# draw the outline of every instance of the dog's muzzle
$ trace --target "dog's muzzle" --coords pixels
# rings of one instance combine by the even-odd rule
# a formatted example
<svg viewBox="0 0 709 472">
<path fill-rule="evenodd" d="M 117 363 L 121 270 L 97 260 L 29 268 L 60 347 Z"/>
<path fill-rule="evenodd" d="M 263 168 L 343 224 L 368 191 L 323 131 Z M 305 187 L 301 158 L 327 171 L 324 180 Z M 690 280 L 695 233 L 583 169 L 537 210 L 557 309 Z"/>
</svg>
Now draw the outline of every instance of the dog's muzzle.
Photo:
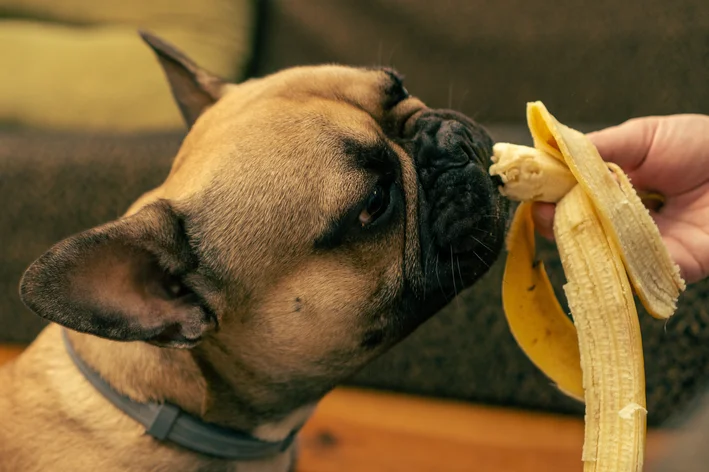
<svg viewBox="0 0 709 472">
<path fill-rule="evenodd" d="M 507 204 L 496 188 L 501 184 L 488 174 L 492 152 L 493 141 L 483 128 L 462 114 L 447 110 L 426 110 L 419 115 L 413 128 L 408 150 L 413 157 L 419 178 L 419 203 L 420 233 L 424 274 L 427 280 L 435 279 L 435 285 L 448 297 L 475 282 L 495 261 L 503 246 Z"/>
</svg>

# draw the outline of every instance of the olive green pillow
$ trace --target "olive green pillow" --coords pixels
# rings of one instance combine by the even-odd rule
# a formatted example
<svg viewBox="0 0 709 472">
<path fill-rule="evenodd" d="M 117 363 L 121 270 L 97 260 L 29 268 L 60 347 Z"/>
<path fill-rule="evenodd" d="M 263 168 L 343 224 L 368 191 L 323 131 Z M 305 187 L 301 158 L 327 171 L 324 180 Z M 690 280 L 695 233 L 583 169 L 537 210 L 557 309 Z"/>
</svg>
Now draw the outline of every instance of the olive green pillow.
<svg viewBox="0 0 709 472">
<path fill-rule="evenodd" d="M 0 0 L 0 11 L 5 13 L 0 22 L 0 55 L 3 71 L 0 75 L 0 123 L 52 129 L 99 131 L 144 131 L 175 129 L 183 126 L 179 112 L 172 99 L 162 72 L 152 52 L 142 41 L 136 32 L 138 28 L 147 29 L 173 43 L 206 68 L 231 80 L 240 79 L 251 56 L 253 32 L 255 25 L 255 5 L 247 0 Z"/>
</svg>

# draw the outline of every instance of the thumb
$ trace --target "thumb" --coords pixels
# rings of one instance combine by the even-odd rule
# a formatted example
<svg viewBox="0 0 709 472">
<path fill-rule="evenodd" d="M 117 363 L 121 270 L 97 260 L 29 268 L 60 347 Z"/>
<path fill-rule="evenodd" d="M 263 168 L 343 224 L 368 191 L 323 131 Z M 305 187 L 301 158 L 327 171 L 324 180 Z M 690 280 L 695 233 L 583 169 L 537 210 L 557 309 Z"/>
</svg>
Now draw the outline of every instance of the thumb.
<svg viewBox="0 0 709 472">
<path fill-rule="evenodd" d="M 554 240 L 553 223 L 554 221 L 555 205 L 551 203 L 539 202 L 534 202 L 532 206 L 532 214 L 535 230 L 542 236 L 550 240 Z"/>
<path fill-rule="evenodd" d="M 587 134 L 589 138 L 597 148 L 604 161 L 614 162 L 627 172 L 632 172 L 642 165 L 652 145 L 660 121 L 660 117 L 643 117 L 629 120 L 621 124 Z"/>
</svg>

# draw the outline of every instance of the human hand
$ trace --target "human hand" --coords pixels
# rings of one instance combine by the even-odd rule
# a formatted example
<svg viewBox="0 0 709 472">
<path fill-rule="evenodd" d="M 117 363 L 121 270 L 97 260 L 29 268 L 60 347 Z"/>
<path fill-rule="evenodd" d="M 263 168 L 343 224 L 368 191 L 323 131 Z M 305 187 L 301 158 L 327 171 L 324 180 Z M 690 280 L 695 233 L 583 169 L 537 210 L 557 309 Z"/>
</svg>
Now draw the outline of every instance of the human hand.
<svg viewBox="0 0 709 472">
<path fill-rule="evenodd" d="M 658 227 L 672 259 L 679 265 L 681 273 L 687 283 L 695 282 L 709 276 L 709 116 L 693 114 L 648 117 L 629 120 L 623 124 L 588 134 L 604 160 L 616 163 L 627 173 L 637 191 L 657 192 L 665 196 L 664 204 L 656 211 L 651 209 L 650 213 Z M 540 202 L 534 204 L 533 214 L 536 230 L 543 236 L 553 240 L 553 227 L 554 205 Z"/>
</svg>

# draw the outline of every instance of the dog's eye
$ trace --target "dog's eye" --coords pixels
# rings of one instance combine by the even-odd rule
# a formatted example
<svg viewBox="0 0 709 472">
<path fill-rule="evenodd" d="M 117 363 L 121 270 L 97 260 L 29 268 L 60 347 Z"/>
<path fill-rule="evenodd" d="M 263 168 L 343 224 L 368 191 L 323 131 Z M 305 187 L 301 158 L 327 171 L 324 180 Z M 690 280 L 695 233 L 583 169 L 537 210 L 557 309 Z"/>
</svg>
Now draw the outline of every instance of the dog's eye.
<svg viewBox="0 0 709 472">
<path fill-rule="evenodd" d="M 408 90 L 403 86 L 403 77 L 391 70 L 384 70 L 390 76 L 390 84 L 386 91 L 387 98 L 386 107 L 391 108 L 410 97 Z"/>
<path fill-rule="evenodd" d="M 361 212 L 359 216 L 359 220 L 362 226 L 366 226 L 372 223 L 384 213 L 389 205 L 390 198 L 389 197 L 389 190 L 381 185 L 377 185 L 373 192 L 368 197 L 365 207 Z"/>
<path fill-rule="evenodd" d="M 409 98 L 410 95 L 407 89 L 401 83 L 397 83 L 394 87 L 390 94 L 390 107 L 394 106 Z"/>
</svg>

